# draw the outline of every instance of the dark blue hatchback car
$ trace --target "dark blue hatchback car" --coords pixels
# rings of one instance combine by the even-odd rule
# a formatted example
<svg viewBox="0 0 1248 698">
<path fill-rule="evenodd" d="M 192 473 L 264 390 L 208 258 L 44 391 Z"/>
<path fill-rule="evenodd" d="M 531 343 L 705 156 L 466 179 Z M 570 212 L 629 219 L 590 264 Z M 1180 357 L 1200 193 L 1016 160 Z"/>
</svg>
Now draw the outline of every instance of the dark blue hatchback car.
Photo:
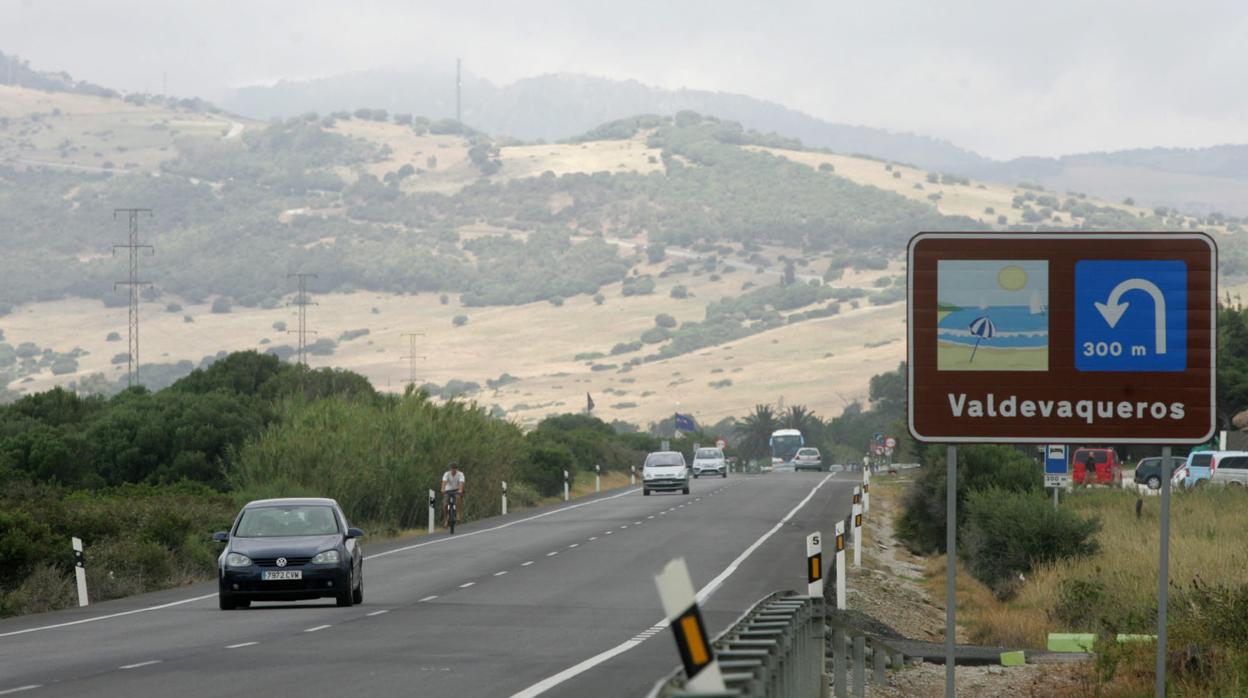
<svg viewBox="0 0 1248 698">
<path fill-rule="evenodd" d="M 346 517 L 335 500 L 322 498 L 261 499 L 248 503 L 238 515 L 230 532 L 216 532 L 213 539 L 227 543 L 219 559 L 219 604 L 222 611 L 248 607 L 252 601 L 285 601 L 331 597 L 342 607 L 363 602 L 363 552 L 358 540 L 365 532 L 349 527 Z"/>
</svg>

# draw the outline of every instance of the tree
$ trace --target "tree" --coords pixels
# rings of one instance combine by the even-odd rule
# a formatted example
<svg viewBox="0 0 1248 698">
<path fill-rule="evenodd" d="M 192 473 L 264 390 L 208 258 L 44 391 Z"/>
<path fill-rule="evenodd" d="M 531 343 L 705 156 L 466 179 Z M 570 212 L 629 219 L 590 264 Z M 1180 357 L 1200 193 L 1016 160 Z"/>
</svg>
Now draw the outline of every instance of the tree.
<svg viewBox="0 0 1248 698">
<path fill-rule="evenodd" d="M 656 264 L 662 262 L 666 257 L 666 250 L 663 244 L 657 243 L 651 243 L 646 248 L 646 253 L 648 261 L 652 264 Z"/>
<path fill-rule="evenodd" d="M 780 420 L 782 428 L 796 429 L 801 432 L 806 440 L 813 442 L 819 435 L 823 426 L 822 421 L 803 405 L 792 405 L 786 409 Z"/>
<path fill-rule="evenodd" d="M 784 269 L 783 280 L 783 285 L 790 286 L 796 283 L 795 268 L 795 263 L 791 260 L 786 260 Z"/>
<path fill-rule="evenodd" d="M 684 285 L 675 285 L 670 292 L 670 297 L 677 299 L 686 299 L 689 295 L 688 288 Z"/>
<path fill-rule="evenodd" d="M 779 427 L 771 405 L 757 404 L 752 413 L 746 416 L 733 431 L 739 439 L 738 449 L 746 458 L 757 459 L 767 457 L 770 451 L 770 442 L 771 434 Z"/>
<path fill-rule="evenodd" d="M 211 308 L 211 313 L 223 314 L 231 312 L 232 306 L 232 300 L 227 296 L 218 296 L 213 302 Z"/>
<path fill-rule="evenodd" d="M 670 315 L 665 313 L 661 313 L 655 316 L 655 323 L 657 327 L 668 329 L 676 327 L 677 321 Z"/>
<path fill-rule="evenodd" d="M 600 292 L 598 292 L 593 295 L 593 302 L 597 305 L 602 305 L 605 300 L 605 296 Z"/>
</svg>

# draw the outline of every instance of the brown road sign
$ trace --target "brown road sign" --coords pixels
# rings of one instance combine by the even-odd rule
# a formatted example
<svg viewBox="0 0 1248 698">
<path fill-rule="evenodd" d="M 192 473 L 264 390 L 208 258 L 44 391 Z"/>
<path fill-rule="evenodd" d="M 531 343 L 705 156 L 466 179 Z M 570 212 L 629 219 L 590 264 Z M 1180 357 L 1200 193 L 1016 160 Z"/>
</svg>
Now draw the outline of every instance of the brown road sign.
<svg viewBox="0 0 1248 698">
<path fill-rule="evenodd" d="M 1216 244 L 1203 233 L 922 233 L 911 240 L 908 251 L 908 387 L 910 432 L 924 442 L 1143 443 L 1193 444 L 1209 441 L 1215 430 Z"/>
</svg>

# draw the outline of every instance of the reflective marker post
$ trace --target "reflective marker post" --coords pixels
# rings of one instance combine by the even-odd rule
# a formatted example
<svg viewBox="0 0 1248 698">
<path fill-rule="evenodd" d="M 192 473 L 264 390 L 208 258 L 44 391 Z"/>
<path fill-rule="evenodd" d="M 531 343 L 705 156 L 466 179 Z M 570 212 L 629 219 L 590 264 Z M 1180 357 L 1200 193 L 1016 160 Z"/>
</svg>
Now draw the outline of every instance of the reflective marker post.
<svg viewBox="0 0 1248 698">
<path fill-rule="evenodd" d="M 685 690 L 691 693 L 726 693 L 726 687 L 698 606 L 691 578 L 683 558 L 677 558 L 670 561 L 655 578 L 664 611 L 672 629 L 687 678 Z"/>
<path fill-rule="evenodd" d="M 821 532 L 815 532 L 807 536 L 806 546 L 808 588 L 808 596 L 815 597 L 822 597 L 824 585 L 823 580 Z"/>
<path fill-rule="evenodd" d="M 871 476 L 871 473 L 869 469 L 864 469 L 863 475 L 862 492 L 862 508 L 864 514 L 869 513 L 869 488 Z"/>
<path fill-rule="evenodd" d="M 428 492 L 428 533 L 431 534 L 434 532 L 436 516 L 435 511 L 436 495 L 434 490 L 430 489 Z"/>
<path fill-rule="evenodd" d="M 508 512 L 507 487 L 506 481 L 502 481 L 502 492 L 501 515 L 506 516 Z"/>
<path fill-rule="evenodd" d="M 87 585 L 85 571 L 85 559 L 82 539 L 76 537 L 71 537 L 71 544 L 74 552 L 75 566 L 75 573 L 79 606 L 82 607 L 89 605 Z"/>
<path fill-rule="evenodd" d="M 635 469 L 635 465 L 630 465 L 630 485 L 636 485 Z"/>
<path fill-rule="evenodd" d="M 846 610 L 846 591 L 845 524 L 842 520 L 835 523 L 835 546 L 836 590 L 836 606 L 838 610 Z"/>
<path fill-rule="evenodd" d="M 861 566 L 862 530 L 862 512 L 860 503 L 853 506 L 853 528 L 854 564 L 856 568 Z"/>
<path fill-rule="evenodd" d="M 563 471 L 564 481 L 563 485 L 564 495 L 564 500 L 565 502 L 569 501 L 570 497 L 569 484 L 569 472 L 566 470 Z"/>
<path fill-rule="evenodd" d="M 601 466 L 597 464 L 595 466 L 596 477 L 595 482 L 595 492 L 600 494 L 601 490 Z"/>
</svg>

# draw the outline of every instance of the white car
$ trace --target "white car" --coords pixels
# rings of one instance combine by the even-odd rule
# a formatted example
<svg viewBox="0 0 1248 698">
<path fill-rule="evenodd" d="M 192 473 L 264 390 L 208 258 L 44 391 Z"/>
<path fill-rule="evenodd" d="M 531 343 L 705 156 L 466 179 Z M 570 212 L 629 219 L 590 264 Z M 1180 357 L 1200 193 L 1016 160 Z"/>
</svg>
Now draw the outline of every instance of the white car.
<svg viewBox="0 0 1248 698">
<path fill-rule="evenodd" d="M 803 447 L 798 450 L 793 459 L 792 463 L 795 470 L 813 470 L 820 471 L 824 469 L 822 462 L 821 454 L 817 448 L 811 447 Z"/>
<path fill-rule="evenodd" d="M 651 452 L 646 458 L 643 468 L 643 496 L 649 496 L 654 491 L 674 491 L 679 490 L 684 494 L 689 494 L 689 471 L 682 453 L 673 451 Z"/>
<path fill-rule="evenodd" d="M 723 452 L 718 448 L 700 448 L 695 451 L 693 460 L 692 469 L 695 479 L 705 474 L 719 475 L 722 479 L 727 477 L 727 465 Z"/>
<path fill-rule="evenodd" d="M 1248 485 L 1248 454 L 1236 454 L 1218 458 L 1217 467 L 1213 470 L 1209 480 L 1210 484 L 1221 486 L 1233 486 L 1242 487 Z"/>
</svg>

